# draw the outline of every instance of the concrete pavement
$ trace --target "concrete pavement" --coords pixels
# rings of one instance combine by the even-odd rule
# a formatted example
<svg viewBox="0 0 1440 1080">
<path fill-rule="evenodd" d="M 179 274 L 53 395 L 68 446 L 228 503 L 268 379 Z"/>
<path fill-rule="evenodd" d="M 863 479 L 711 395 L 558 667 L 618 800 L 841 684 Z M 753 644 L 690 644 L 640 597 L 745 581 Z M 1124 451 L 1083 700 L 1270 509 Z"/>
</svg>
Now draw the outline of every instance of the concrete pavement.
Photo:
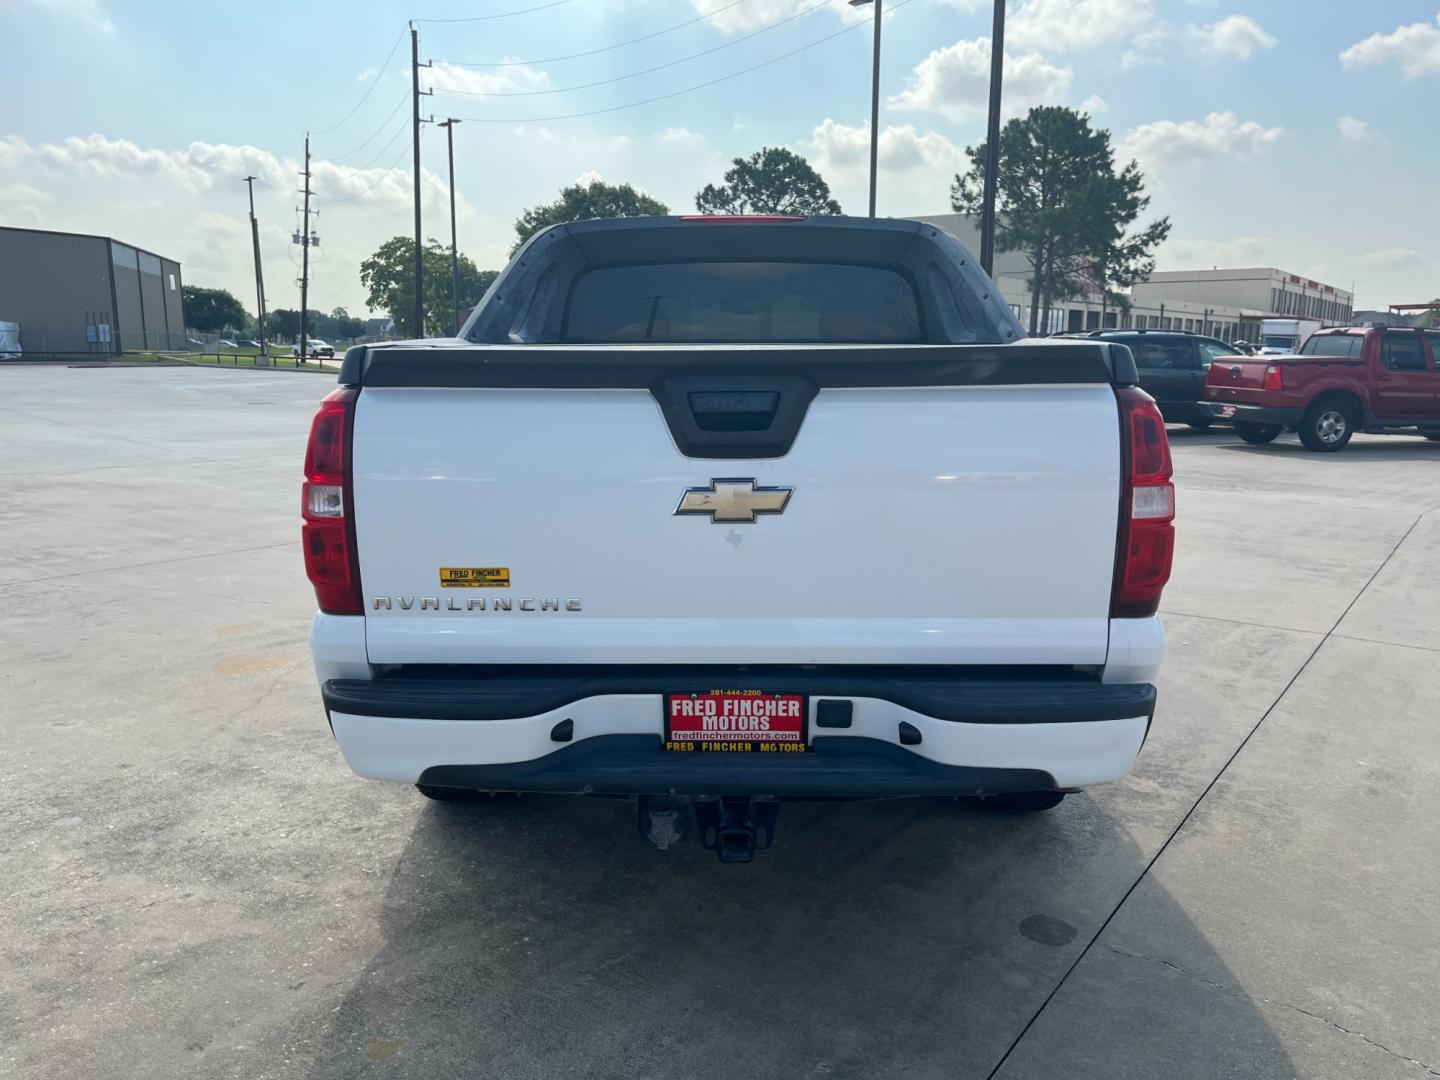
<svg viewBox="0 0 1440 1080">
<path fill-rule="evenodd" d="M 745 868 L 724 867 L 693 844 L 662 855 L 636 840 L 631 810 L 621 802 L 535 798 L 450 807 L 347 774 L 324 724 L 303 640 L 313 604 L 298 552 L 298 473 L 309 416 L 332 380 L 302 371 L 0 369 L 0 644 L 0 1076 L 59 1077 L 666 1077 L 1422 1077 L 1440 1074 L 1440 938 L 1433 926 L 1440 827 L 1430 804 L 1440 757 L 1440 583 L 1440 444 L 1364 437 L 1335 457 L 1174 429 L 1181 518 L 1177 572 L 1164 604 L 1171 643 L 1154 731 L 1133 775 L 1033 818 L 999 818 L 936 802 L 787 806 L 776 847 Z"/>
</svg>

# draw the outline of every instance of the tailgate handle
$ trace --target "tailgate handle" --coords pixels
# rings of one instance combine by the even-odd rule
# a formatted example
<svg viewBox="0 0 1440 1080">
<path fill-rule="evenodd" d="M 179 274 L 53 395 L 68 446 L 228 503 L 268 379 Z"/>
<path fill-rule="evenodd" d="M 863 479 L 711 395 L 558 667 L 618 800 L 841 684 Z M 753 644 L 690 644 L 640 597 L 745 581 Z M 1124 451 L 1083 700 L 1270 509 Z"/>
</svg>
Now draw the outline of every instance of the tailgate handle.
<svg viewBox="0 0 1440 1080">
<path fill-rule="evenodd" d="M 764 431 L 769 429 L 778 407 L 780 394 L 774 391 L 729 390 L 704 390 L 687 393 L 688 401 L 697 426 L 704 431 Z"/>
<path fill-rule="evenodd" d="M 657 379 L 650 387 L 680 452 L 694 458 L 757 458 L 780 457 L 789 452 L 819 387 L 814 381 L 804 376 L 751 373 L 733 374 L 721 371 L 704 374 L 672 374 Z"/>
<path fill-rule="evenodd" d="M 1229 370 L 1232 377 L 1239 378 L 1242 373 L 1240 366 L 1232 366 Z"/>
</svg>

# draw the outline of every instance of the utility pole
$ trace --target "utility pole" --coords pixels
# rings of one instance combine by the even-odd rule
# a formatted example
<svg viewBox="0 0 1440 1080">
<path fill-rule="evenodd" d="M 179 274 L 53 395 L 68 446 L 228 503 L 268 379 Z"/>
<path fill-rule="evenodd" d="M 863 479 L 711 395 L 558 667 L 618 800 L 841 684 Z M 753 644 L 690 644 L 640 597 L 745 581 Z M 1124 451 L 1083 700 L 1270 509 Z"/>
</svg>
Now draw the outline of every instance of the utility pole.
<svg viewBox="0 0 1440 1080">
<path fill-rule="evenodd" d="M 414 272 L 415 291 L 414 306 L 415 338 L 425 337 L 424 324 L 422 246 L 421 170 L 420 126 L 421 121 L 419 100 L 422 95 L 419 85 L 418 32 L 412 21 L 410 28 L 412 51 L 412 110 L 414 230 L 415 237 Z"/>
<path fill-rule="evenodd" d="M 264 357 L 268 356 L 266 329 L 266 312 L 264 294 L 263 278 L 258 231 L 258 223 L 255 213 L 253 195 L 253 184 L 257 177 L 251 175 L 243 179 L 249 190 L 249 207 L 256 280 L 258 334 L 260 345 L 260 356 Z"/>
<path fill-rule="evenodd" d="M 882 0 L 848 0 L 851 7 L 861 7 L 873 3 L 874 8 L 873 21 L 872 102 L 870 131 L 869 190 L 868 217 L 876 217 L 876 201 L 879 123 L 879 103 L 881 48 Z"/>
<path fill-rule="evenodd" d="M 309 248 L 311 244 L 310 215 L 311 178 L 309 136 L 307 132 L 305 139 L 304 160 L 305 168 L 302 174 L 304 178 L 302 219 L 299 240 L 302 247 L 301 306 L 300 316 L 299 359 L 303 364 L 308 354 L 308 282 Z"/>
<path fill-rule="evenodd" d="M 988 276 L 993 272 L 996 224 L 996 203 L 998 191 L 998 171 L 1000 151 L 1001 113 L 1004 50 L 1005 0 L 994 0 L 990 88 L 986 154 L 982 203 L 980 260 L 982 268 Z"/>
<path fill-rule="evenodd" d="M 458 304 L 458 256 L 456 218 L 456 203 L 453 148 L 453 126 L 463 121 L 455 118 L 448 118 L 437 126 L 447 129 L 448 175 L 451 231 L 452 325 L 452 336 L 458 336 L 459 329 Z"/>
</svg>

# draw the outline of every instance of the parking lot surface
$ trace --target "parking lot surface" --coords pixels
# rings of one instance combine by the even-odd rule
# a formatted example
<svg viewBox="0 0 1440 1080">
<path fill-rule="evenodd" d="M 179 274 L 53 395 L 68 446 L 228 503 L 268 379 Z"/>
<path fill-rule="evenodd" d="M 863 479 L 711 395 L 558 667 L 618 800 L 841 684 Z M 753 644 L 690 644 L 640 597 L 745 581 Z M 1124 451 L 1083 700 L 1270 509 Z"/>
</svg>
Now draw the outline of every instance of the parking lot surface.
<svg viewBox="0 0 1440 1080">
<path fill-rule="evenodd" d="M 1228 432 L 1174 429 L 1181 546 L 1163 610 L 1170 641 L 1153 732 L 1132 776 L 1033 817 L 997 817 L 938 801 L 793 805 L 782 813 L 776 847 L 745 867 L 724 866 L 694 843 L 662 853 L 637 840 L 632 810 L 619 801 L 527 797 L 459 807 L 348 774 L 324 722 L 304 640 L 313 606 L 298 547 L 299 471 L 309 418 L 330 377 L 293 372 L 12 367 L 0 375 L 0 1074 L 33 1080 L 114 1077 L 876 1078 L 1426 1077 L 1440 1075 L 1440 936 L 1434 927 L 1440 872 L 1440 443 L 1362 436 L 1340 455 L 1307 454 L 1289 435 L 1271 447 L 1245 447 Z"/>
</svg>

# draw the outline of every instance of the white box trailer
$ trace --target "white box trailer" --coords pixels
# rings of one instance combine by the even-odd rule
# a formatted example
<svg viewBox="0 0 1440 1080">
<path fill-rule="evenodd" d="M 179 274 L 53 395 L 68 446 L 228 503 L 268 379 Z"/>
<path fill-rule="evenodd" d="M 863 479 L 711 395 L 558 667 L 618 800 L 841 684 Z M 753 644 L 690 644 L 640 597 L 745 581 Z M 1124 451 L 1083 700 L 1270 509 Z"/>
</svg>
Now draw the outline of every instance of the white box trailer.
<svg viewBox="0 0 1440 1080">
<path fill-rule="evenodd" d="M 1281 355 L 1298 353 L 1310 336 L 1321 328 L 1321 323 L 1315 320 L 1297 319 L 1264 319 L 1262 323 L 1261 347 L 1259 352 L 1264 355 Z"/>
</svg>

